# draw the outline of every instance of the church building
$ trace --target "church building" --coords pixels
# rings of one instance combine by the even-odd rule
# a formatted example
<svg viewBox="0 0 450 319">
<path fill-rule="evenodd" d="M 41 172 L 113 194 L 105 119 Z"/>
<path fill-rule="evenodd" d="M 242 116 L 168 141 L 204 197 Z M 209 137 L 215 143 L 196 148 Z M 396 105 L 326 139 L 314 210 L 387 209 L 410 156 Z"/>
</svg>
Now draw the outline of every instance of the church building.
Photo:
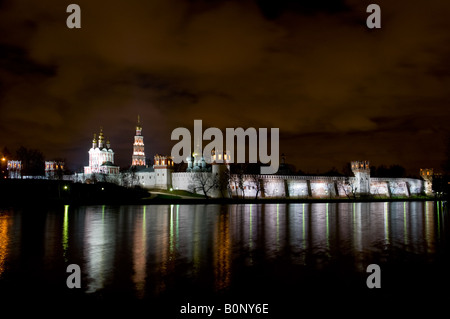
<svg viewBox="0 0 450 319">
<path fill-rule="evenodd" d="M 91 149 L 89 151 L 89 166 L 84 166 L 84 174 L 119 174 L 119 167 L 114 165 L 114 153 L 110 145 L 110 141 L 104 137 L 102 128 L 100 128 L 100 132 L 97 140 L 96 133 L 94 136 Z"/>
</svg>

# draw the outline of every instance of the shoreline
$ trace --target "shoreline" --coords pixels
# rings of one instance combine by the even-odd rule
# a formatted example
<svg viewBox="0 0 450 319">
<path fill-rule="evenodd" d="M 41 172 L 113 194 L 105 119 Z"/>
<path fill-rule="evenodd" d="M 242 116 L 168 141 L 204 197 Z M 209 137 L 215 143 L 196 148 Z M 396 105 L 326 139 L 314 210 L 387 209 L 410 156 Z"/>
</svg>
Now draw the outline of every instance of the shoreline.
<svg viewBox="0 0 450 319">
<path fill-rule="evenodd" d="M 255 204 L 333 203 L 387 202 L 435 201 L 446 201 L 448 197 L 440 198 L 433 196 L 417 196 L 405 197 L 401 196 L 388 198 L 384 197 L 364 196 L 353 198 L 344 197 L 298 198 L 279 197 L 275 198 L 205 198 L 198 195 L 154 189 L 150 190 L 139 188 L 128 188 L 108 183 L 82 184 L 59 180 L 8 180 L 0 182 L 0 207 L 34 206 L 75 205 L 158 205 L 184 204 L 188 205 L 192 204 L 199 205 L 217 204 L 221 205 L 232 204 Z"/>
<path fill-rule="evenodd" d="M 122 205 L 221 205 L 252 204 L 261 205 L 268 204 L 303 204 L 326 203 L 362 203 L 385 202 L 422 202 L 431 201 L 436 202 L 445 201 L 448 199 L 443 199 L 419 197 L 420 198 L 358 198 L 354 199 L 342 198 L 311 198 L 307 199 L 287 198 L 280 198 L 240 199 L 234 198 L 230 199 L 218 198 L 211 198 L 207 199 L 203 198 L 144 198 L 138 199 L 134 198 L 116 198 L 92 199 L 67 199 L 52 198 L 30 201 L 0 201 L 0 208 L 15 207 L 40 206 L 53 206 L 72 205 L 76 206 L 105 205 L 119 206 Z"/>
</svg>

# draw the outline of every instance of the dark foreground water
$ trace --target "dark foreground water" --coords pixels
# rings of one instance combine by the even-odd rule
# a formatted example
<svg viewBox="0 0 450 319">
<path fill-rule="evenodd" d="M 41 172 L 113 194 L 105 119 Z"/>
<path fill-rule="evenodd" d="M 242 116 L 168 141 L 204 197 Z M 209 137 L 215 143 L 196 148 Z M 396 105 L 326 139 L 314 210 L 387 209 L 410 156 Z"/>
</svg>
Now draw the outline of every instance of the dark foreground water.
<svg viewBox="0 0 450 319">
<path fill-rule="evenodd" d="M 392 202 L 388 203 L 320 203 L 314 204 L 102 206 L 43 208 L 0 209 L 0 307 L 17 313 L 31 311 L 34 316 L 42 314 L 57 317 L 76 314 L 84 317 L 115 316 L 158 318 L 207 318 L 208 314 L 181 314 L 182 306 L 202 305 L 216 306 L 210 318 L 306 318 L 312 315 L 321 317 L 331 315 L 363 317 L 372 314 L 403 317 L 423 309 L 429 314 L 441 311 L 446 317 L 450 311 L 450 277 L 449 220 L 447 211 L 434 202 Z M 224 314 L 226 303 L 267 304 L 269 314 Z M 78 264 L 81 270 L 81 289 L 69 289 L 66 284 L 68 264 Z M 381 270 L 381 289 L 369 289 L 366 284 L 369 264 L 378 264 Z"/>
</svg>

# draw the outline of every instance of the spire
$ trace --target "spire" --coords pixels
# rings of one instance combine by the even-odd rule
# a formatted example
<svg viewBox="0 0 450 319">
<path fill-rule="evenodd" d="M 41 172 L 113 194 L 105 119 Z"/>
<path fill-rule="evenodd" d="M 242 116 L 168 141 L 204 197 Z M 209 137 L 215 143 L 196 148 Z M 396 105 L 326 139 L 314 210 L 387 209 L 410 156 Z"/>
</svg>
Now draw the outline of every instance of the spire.
<svg viewBox="0 0 450 319">
<path fill-rule="evenodd" d="M 94 150 L 97 146 L 97 138 L 95 133 L 94 132 L 94 137 L 92 141 L 92 148 L 94 148 Z"/>
<path fill-rule="evenodd" d="M 200 145 L 200 137 L 199 139 L 198 137 L 196 146 L 192 155 L 195 157 L 201 154 L 202 153 Z M 203 157 L 203 154 L 202 155 Z"/>
<path fill-rule="evenodd" d="M 103 128 L 101 125 L 100 130 L 98 141 L 98 146 L 101 150 L 104 146 L 104 141 Z"/>
<path fill-rule="evenodd" d="M 140 115 L 138 115 L 138 118 L 136 128 L 136 133 L 137 137 L 139 135 L 141 135 L 142 128 L 140 120 Z"/>
</svg>

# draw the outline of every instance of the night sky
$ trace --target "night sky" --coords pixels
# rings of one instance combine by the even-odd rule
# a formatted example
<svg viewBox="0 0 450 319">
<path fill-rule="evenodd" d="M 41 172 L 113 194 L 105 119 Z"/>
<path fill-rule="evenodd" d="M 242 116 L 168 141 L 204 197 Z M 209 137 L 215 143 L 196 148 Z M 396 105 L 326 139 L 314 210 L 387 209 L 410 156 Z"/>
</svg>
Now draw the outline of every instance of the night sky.
<svg viewBox="0 0 450 319">
<path fill-rule="evenodd" d="M 450 1 L 401 1 L 323 0 L 319 1 L 269 0 L 242 0 L 216 1 L 196 0 L 58 1 L 0 0 L 0 150 L 6 145 L 13 153 L 20 145 L 41 150 L 47 159 L 62 157 L 73 170 L 88 164 L 88 152 L 94 135 L 101 125 L 115 152 L 116 165 L 130 166 L 137 114 L 141 115 L 146 155 L 151 158 L 156 153 L 169 155 L 174 142 L 170 140 L 171 131 L 179 126 L 192 128 L 194 119 L 202 119 L 204 127 L 280 128 L 280 153 L 287 154 L 287 162 L 306 172 L 326 171 L 334 166 L 340 169 L 351 160 L 369 160 L 374 165 L 401 164 L 413 175 L 423 166 L 439 169 L 444 158 L 445 140 L 449 133 L 450 79 Z M 377 3 L 382 9 L 382 29 L 367 29 L 366 9 L 369 3 Z M 68 29 L 66 8 L 71 2 L 81 6 L 81 29 Z"/>
</svg>

